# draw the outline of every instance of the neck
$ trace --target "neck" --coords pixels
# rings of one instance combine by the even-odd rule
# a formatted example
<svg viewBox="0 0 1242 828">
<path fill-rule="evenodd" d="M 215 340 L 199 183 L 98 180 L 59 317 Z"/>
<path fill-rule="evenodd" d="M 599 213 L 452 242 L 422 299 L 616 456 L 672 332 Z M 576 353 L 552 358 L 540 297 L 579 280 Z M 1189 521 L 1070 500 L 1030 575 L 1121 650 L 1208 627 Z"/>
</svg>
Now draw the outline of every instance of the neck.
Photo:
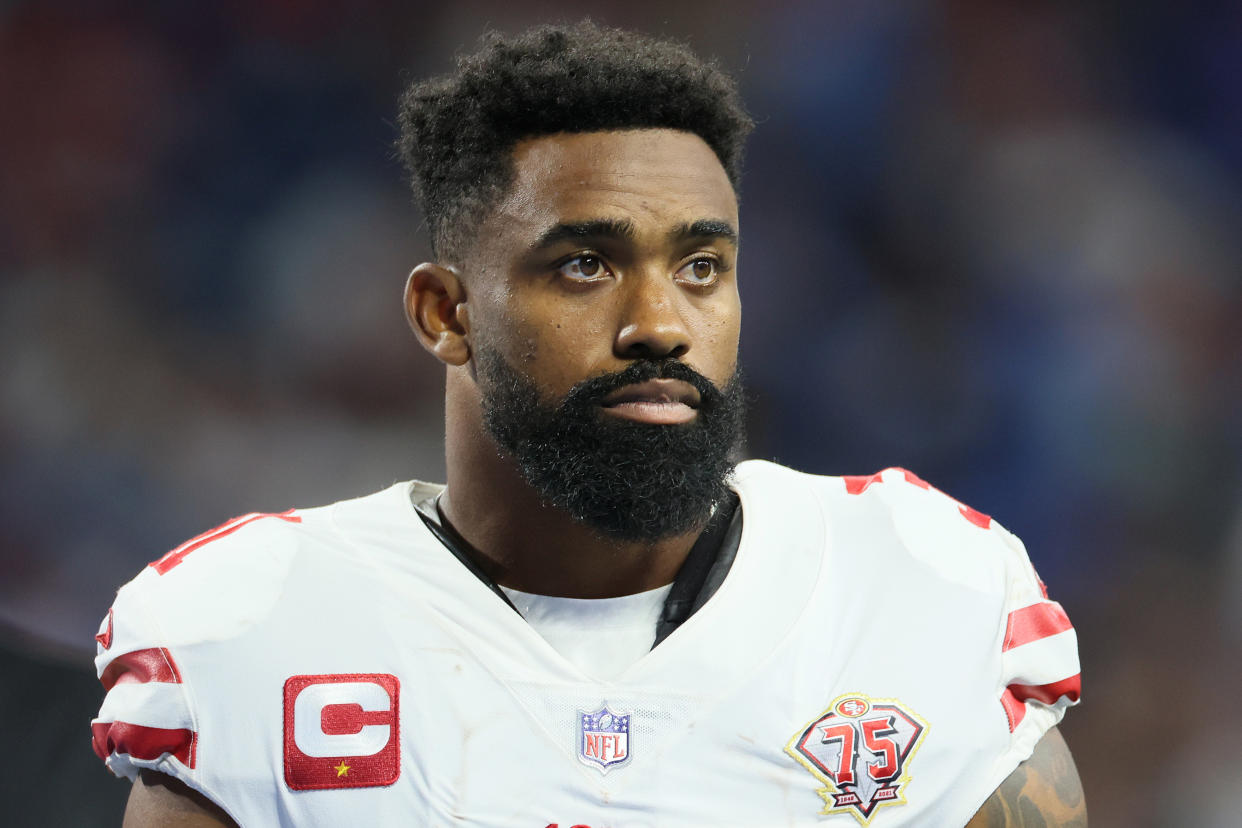
<svg viewBox="0 0 1242 828">
<path fill-rule="evenodd" d="M 464 383 L 450 375 L 447 387 L 446 426 L 447 490 L 439 505 L 455 529 L 478 553 L 477 564 L 498 584 L 531 593 L 563 597 L 602 598 L 636 593 L 672 583 L 700 531 L 651 542 L 627 542 L 605 537 L 558 508 L 547 505 L 521 475 L 512 460 L 499 450 L 482 422 L 472 383 Z"/>
</svg>

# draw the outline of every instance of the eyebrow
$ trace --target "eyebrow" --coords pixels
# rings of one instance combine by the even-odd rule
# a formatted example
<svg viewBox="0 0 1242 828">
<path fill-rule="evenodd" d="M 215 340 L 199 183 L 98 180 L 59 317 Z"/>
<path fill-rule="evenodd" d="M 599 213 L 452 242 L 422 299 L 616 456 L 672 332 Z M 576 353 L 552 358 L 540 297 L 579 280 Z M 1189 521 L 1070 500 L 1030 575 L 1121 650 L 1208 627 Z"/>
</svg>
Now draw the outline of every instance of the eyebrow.
<svg viewBox="0 0 1242 828">
<path fill-rule="evenodd" d="M 701 219 L 690 224 L 677 227 L 670 233 L 670 237 L 676 241 L 698 238 L 718 238 L 726 240 L 736 247 L 738 243 L 738 231 L 726 221 L 717 219 Z"/>
<path fill-rule="evenodd" d="M 531 246 L 532 250 L 545 249 L 565 241 L 578 241 L 586 239 L 609 239 L 632 240 L 636 234 L 635 224 L 630 219 L 592 219 L 579 222 L 559 223 L 545 230 Z M 670 240 L 679 241 L 698 238 L 721 238 L 736 246 L 738 242 L 738 234 L 735 228 L 726 221 L 717 219 L 701 219 L 691 223 L 680 225 L 669 233 Z"/>
<path fill-rule="evenodd" d="M 635 235 L 635 228 L 633 222 L 627 219 L 594 219 L 580 222 L 561 223 L 553 226 L 543 232 L 531 246 L 535 250 L 544 249 L 562 242 L 595 238 L 605 238 L 631 240 Z"/>
</svg>

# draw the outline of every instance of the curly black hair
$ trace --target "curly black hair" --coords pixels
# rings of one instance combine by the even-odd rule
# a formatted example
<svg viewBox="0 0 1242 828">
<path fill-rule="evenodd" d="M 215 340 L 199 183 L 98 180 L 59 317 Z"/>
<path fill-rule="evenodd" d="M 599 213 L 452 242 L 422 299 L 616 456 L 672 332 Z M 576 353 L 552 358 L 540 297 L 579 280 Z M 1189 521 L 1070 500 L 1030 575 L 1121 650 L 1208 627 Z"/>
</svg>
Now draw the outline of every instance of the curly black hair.
<svg viewBox="0 0 1242 828">
<path fill-rule="evenodd" d="M 480 50 L 458 59 L 456 74 L 413 83 L 404 92 L 400 100 L 398 152 L 409 173 L 416 200 L 421 204 L 430 230 L 433 254 L 445 261 L 458 258 L 472 233 L 513 183 L 512 149 L 520 140 L 543 135 L 637 128 L 669 128 L 697 134 L 713 149 L 737 191 L 744 141 L 753 127 L 733 80 L 713 63 L 703 61 L 682 44 L 597 25 L 589 20 L 566 26 L 542 25 L 510 38 L 496 31 L 484 34 Z"/>
</svg>

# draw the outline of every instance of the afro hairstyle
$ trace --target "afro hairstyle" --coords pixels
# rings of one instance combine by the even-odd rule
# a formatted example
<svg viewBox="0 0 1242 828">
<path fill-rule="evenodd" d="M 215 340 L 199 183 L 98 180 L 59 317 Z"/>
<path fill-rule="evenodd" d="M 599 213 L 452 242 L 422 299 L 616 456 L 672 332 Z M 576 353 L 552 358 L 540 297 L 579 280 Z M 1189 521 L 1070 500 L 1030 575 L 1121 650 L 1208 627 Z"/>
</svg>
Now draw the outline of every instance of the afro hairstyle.
<svg viewBox="0 0 1242 828">
<path fill-rule="evenodd" d="M 457 261 L 480 224 L 505 195 L 513 181 L 512 150 L 520 140 L 546 135 L 642 128 L 668 128 L 697 134 L 713 149 L 737 192 L 744 143 L 753 126 L 732 78 L 712 63 L 703 61 L 682 44 L 585 22 L 564 26 L 543 25 L 511 37 L 495 32 L 484 34 L 480 50 L 459 58 L 455 74 L 412 83 L 400 98 L 398 150 L 427 221 L 434 255 L 442 261 Z"/>
</svg>

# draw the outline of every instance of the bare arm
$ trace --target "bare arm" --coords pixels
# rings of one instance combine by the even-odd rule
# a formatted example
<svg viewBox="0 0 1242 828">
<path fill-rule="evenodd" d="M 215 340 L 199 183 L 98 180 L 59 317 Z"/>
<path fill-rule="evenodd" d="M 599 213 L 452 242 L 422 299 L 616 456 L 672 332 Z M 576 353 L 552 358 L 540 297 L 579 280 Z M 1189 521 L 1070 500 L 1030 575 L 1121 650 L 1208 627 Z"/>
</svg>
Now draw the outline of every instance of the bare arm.
<svg viewBox="0 0 1242 828">
<path fill-rule="evenodd" d="M 219 806 L 173 777 L 158 772 L 144 771 L 134 784 L 125 813 L 123 828 L 237 828 L 236 824 Z"/>
<path fill-rule="evenodd" d="M 1019 765 L 984 804 L 966 828 L 1087 828 L 1086 806 L 1078 773 L 1067 745 L 1057 729 L 1053 727 L 1038 743 L 1031 757 Z"/>
</svg>

